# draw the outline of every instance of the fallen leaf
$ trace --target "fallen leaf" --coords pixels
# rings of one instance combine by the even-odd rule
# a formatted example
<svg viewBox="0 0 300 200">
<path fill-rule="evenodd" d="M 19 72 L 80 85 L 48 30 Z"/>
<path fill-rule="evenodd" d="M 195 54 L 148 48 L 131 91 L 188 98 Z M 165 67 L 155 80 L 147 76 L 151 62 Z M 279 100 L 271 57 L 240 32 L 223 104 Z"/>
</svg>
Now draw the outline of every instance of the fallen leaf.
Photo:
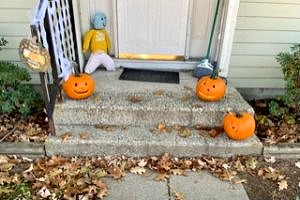
<svg viewBox="0 0 300 200">
<path fill-rule="evenodd" d="M 298 186 L 300 189 L 300 183 L 299 181 Z"/>
<path fill-rule="evenodd" d="M 276 161 L 275 157 L 273 156 L 272 156 L 268 158 L 265 157 L 264 160 L 269 163 L 275 163 Z"/>
<path fill-rule="evenodd" d="M 185 101 L 187 101 L 193 97 L 186 95 L 181 97 L 180 96 L 180 100 L 184 102 Z"/>
<path fill-rule="evenodd" d="M 62 139 L 62 143 L 66 142 L 67 141 L 72 138 L 72 134 L 70 132 L 66 132 L 59 137 Z"/>
<path fill-rule="evenodd" d="M 222 164 L 222 167 L 227 170 L 227 169 L 231 168 L 229 167 L 231 166 L 226 163 L 223 163 L 225 164 Z"/>
<path fill-rule="evenodd" d="M 288 185 L 286 180 L 280 180 L 282 181 L 278 182 L 279 191 L 283 191 L 281 190 L 287 189 Z"/>
<path fill-rule="evenodd" d="M 251 169 L 254 170 L 257 166 L 258 161 L 257 160 L 255 157 L 251 157 L 247 159 L 246 162 L 246 167 Z"/>
<path fill-rule="evenodd" d="M 133 103 L 139 103 L 143 101 L 143 97 L 141 96 L 136 95 L 128 97 L 128 100 Z"/>
<path fill-rule="evenodd" d="M 284 174 L 283 176 L 282 173 L 280 171 L 275 169 L 271 167 L 269 167 L 265 169 L 266 173 L 263 177 L 269 179 L 274 180 L 272 181 L 277 181 L 275 180 L 279 181 L 285 178 Z"/>
<path fill-rule="evenodd" d="M 188 128 L 184 128 L 180 130 L 179 129 L 178 134 L 179 136 L 185 138 L 190 137 L 192 134 L 192 130 Z"/>
<path fill-rule="evenodd" d="M 146 171 L 146 169 L 142 167 L 134 167 L 130 169 L 130 172 L 134 174 L 139 174 L 140 175 L 145 173 Z"/>
<path fill-rule="evenodd" d="M 263 169 L 259 169 L 257 172 L 258 177 L 259 176 L 263 176 L 264 172 L 264 170 Z"/>
<path fill-rule="evenodd" d="M 7 163 L 8 163 L 9 159 L 8 157 L 4 155 L 0 155 L 0 164 Z"/>
<path fill-rule="evenodd" d="M 111 167 L 107 170 L 109 174 L 107 174 L 115 179 L 119 179 L 122 178 L 124 174 L 123 174 L 122 170 L 118 167 L 117 166 L 115 167 L 113 166 Z"/>
<path fill-rule="evenodd" d="M 210 136 L 211 137 L 215 138 L 216 137 L 223 132 L 223 129 L 221 128 L 214 128 L 208 131 L 208 132 Z"/>
<path fill-rule="evenodd" d="M 16 165 L 13 163 L 3 163 L 1 164 L 0 165 L 0 171 L 5 172 L 9 171 Z"/>
<path fill-rule="evenodd" d="M 101 199 L 102 199 L 106 196 L 108 195 L 108 189 L 106 188 L 101 189 L 99 192 L 98 192 L 96 196 Z"/>
<path fill-rule="evenodd" d="M 184 175 L 182 176 L 186 175 L 184 170 L 180 169 L 173 169 L 169 171 L 174 175 L 179 175 L 181 176 Z"/>
<path fill-rule="evenodd" d="M 166 173 L 161 173 L 157 175 L 154 179 L 154 180 L 159 181 L 167 181 L 169 179 L 169 175 Z"/>
<path fill-rule="evenodd" d="M 22 173 L 28 173 L 32 171 L 33 169 L 33 163 L 31 163 L 29 168 Z"/>
<path fill-rule="evenodd" d="M 86 132 L 82 132 L 84 133 L 80 133 L 80 139 L 85 140 L 90 140 L 90 134 Z"/>
<path fill-rule="evenodd" d="M 103 169 L 99 169 L 96 173 L 96 176 L 99 178 L 107 176 L 107 172 Z"/>
<path fill-rule="evenodd" d="M 237 169 L 236 170 L 241 172 L 245 171 L 245 166 L 241 163 L 240 159 L 239 159 L 235 161 L 235 166 L 233 166 Z"/>
<path fill-rule="evenodd" d="M 181 192 L 176 192 L 176 190 L 173 194 L 173 195 L 175 199 L 176 200 L 184 200 L 185 198 L 184 199 L 184 194 Z"/>
<path fill-rule="evenodd" d="M 103 189 L 108 187 L 107 186 L 101 179 L 95 179 L 97 180 L 93 180 L 92 183 L 96 185 L 99 189 Z"/>
<path fill-rule="evenodd" d="M 165 91 L 163 90 L 157 90 L 152 93 L 156 96 L 160 96 L 164 95 Z"/>
<path fill-rule="evenodd" d="M 40 189 L 37 193 L 40 197 L 45 198 L 49 197 L 50 195 L 51 197 L 51 194 L 49 190 L 44 186 L 44 187 Z"/>
<path fill-rule="evenodd" d="M 143 159 L 139 161 L 138 166 L 141 167 L 145 167 L 147 164 L 148 163 L 146 159 Z"/>
<path fill-rule="evenodd" d="M 233 182 L 235 184 L 247 183 L 247 180 L 246 179 L 242 179 L 236 178 L 238 179 L 234 179 Z"/>
<path fill-rule="evenodd" d="M 299 168 L 300 168 L 300 161 L 297 161 L 295 164 L 296 167 Z"/>
</svg>

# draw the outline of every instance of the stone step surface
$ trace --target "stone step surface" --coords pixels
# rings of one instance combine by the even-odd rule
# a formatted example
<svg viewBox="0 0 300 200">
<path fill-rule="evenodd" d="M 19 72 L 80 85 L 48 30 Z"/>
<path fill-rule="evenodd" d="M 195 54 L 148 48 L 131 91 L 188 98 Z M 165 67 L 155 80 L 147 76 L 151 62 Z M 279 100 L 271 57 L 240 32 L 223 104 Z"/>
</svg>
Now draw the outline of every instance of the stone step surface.
<svg viewBox="0 0 300 200">
<path fill-rule="evenodd" d="M 54 123 L 57 125 L 86 125 L 105 124 L 135 126 L 154 126 L 162 122 L 171 125 L 179 124 L 180 125 L 190 126 L 199 125 L 203 127 L 216 127 L 221 126 L 223 117 L 229 110 L 238 112 L 245 111 L 253 114 L 254 112 L 251 107 L 234 88 L 228 87 L 227 93 L 225 98 L 218 102 L 205 102 L 201 101 L 195 96 L 194 89 L 197 80 L 191 76 L 191 72 L 180 72 L 180 84 L 171 84 L 153 83 L 129 81 L 121 81 L 117 79 L 123 70 L 119 70 L 115 72 L 100 71 L 94 74 L 94 78 L 96 82 L 96 91 L 93 96 L 85 100 L 71 100 L 65 97 L 63 103 L 57 103 L 54 112 Z"/>
<path fill-rule="evenodd" d="M 167 152 L 176 157 L 195 157 L 203 155 L 207 155 L 223 157 L 238 155 L 261 154 L 262 150 L 262 144 L 256 136 L 244 141 L 234 141 L 229 139 L 225 134 L 221 134 L 214 138 L 207 136 L 203 136 L 203 134 L 199 134 L 199 130 L 191 129 L 191 136 L 184 138 L 179 136 L 175 130 L 169 133 L 155 133 L 150 130 L 154 127 L 116 127 L 104 129 L 86 125 L 61 125 L 56 127 L 57 135 L 48 137 L 45 143 L 45 149 L 48 156 L 56 155 L 71 156 L 124 155 L 134 157 L 139 157 L 157 155 L 161 155 Z M 69 135 L 68 139 L 63 139 L 62 135 Z"/>
</svg>

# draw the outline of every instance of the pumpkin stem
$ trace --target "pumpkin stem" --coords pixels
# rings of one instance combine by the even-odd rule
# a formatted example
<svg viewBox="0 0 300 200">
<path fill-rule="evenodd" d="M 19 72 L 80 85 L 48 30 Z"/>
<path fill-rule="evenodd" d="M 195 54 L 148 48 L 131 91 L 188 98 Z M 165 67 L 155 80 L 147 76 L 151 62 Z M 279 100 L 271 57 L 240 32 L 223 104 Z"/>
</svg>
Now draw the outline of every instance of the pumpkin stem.
<svg viewBox="0 0 300 200">
<path fill-rule="evenodd" d="M 75 76 L 79 76 L 80 72 L 78 66 L 78 64 L 76 62 L 72 61 L 72 66 L 74 70 L 74 74 Z"/>
<path fill-rule="evenodd" d="M 241 114 L 243 113 L 237 112 L 236 113 L 236 117 L 238 118 L 242 118 L 243 115 Z"/>
</svg>

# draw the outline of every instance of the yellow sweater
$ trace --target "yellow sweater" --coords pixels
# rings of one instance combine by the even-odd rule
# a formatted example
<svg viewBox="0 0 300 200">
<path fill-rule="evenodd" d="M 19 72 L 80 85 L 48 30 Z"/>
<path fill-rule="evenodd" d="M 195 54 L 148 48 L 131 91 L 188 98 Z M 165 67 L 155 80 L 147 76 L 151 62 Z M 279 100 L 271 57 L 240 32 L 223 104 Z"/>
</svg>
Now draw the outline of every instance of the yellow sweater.
<svg viewBox="0 0 300 200">
<path fill-rule="evenodd" d="M 110 49 L 110 41 L 106 31 L 104 29 L 100 30 L 92 29 L 93 30 L 89 30 L 84 36 L 83 51 L 85 54 L 90 47 L 91 54 L 92 53 L 108 53 Z"/>
</svg>

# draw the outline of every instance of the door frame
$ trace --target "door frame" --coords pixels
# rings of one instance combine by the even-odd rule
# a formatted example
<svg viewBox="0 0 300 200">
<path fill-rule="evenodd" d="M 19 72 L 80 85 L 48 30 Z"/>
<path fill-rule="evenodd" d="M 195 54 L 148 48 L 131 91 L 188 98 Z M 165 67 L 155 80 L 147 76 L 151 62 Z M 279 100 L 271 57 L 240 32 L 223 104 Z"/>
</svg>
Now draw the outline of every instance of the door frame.
<svg viewBox="0 0 300 200">
<path fill-rule="evenodd" d="M 222 30 L 222 34 L 220 51 L 220 55 L 218 59 L 219 67 L 221 70 L 220 75 L 226 77 L 228 76 L 229 66 L 232 48 L 237 18 L 240 0 L 224 0 L 225 2 L 226 15 L 224 21 L 224 29 Z M 113 0 L 113 5 L 114 39 L 114 43 L 115 57 L 118 58 L 118 54 L 119 52 L 118 47 L 119 45 L 118 40 L 118 36 L 117 13 L 117 0 Z M 191 26 L 191 19 L 193 0 L 190 0 L 189 4 L 187 30 L 185 55 L 188 60 L 189 57 L 190 34 Z"/>
</svg>

